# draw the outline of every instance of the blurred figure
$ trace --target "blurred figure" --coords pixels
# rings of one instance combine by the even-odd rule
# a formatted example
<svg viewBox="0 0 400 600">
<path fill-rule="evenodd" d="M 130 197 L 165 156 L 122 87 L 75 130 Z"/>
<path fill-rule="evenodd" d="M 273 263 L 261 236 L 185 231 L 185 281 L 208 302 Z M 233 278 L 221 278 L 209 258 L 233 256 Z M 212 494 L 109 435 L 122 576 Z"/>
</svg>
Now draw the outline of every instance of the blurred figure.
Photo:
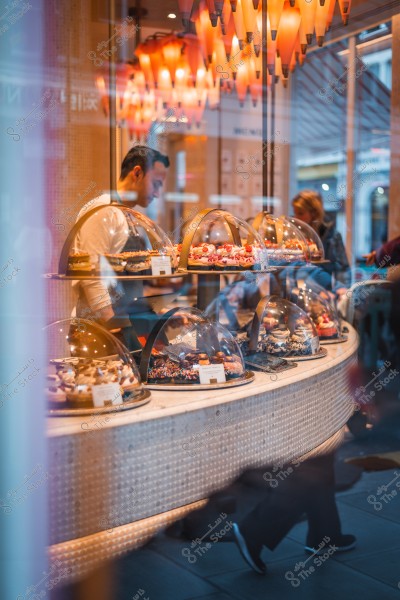
<svg viewBox="0 0 400 600">
<path fill-rule="evenodd" d="M 384 244 L 379 248 L 364 256 L 366 259 L 366 263 L 368 266 L 377 265 L 384 263 L 387 265 L 396 265 L 400 264 L 400 236 L 389 241 Z"/>
<path fill-rule="evenodd" d="M 234 539 L 243 558 L 254 571 L 260 574 L 266 574 L 266 566 L 260 556 L 263 546 L 273 551 L 297 522 L 303 513 L 307 514 L 308 530 L 305 548 L 306 552 L 313 555 L 318 553 L 326 546 L 335 548 L 335 552 L 342 552 L 354 549 L 357 539 L 352 535 L 342 533 L 340 520 L 335 500 L 334 461 L 333 454 L 325 454 L 302 462 L 283 466 L 281 473 L 291 473 L 288 477 L 273 487 L 248 515 L 239 523 L 233 523 Z M 265 480 L 275 481 L 268 471 L 263 476 Z"/>
<path fill-rule="evenodd" d="M 335 228 L 332 223 L 325 220 L 325 214 L 322 199 L 320 194 L 313 190 L 303 190 L 294 197 L 292 201 L 295 217 L 312 226 L 320 237 L 324 247 L 325 255 L 325 259 L 329 260 L 330 264 L 323 265 L 315 271 L 314 277 L 325 289 L 332 290 L 332 283 L 331 278 L 333 273 L 336 280 L 334 291 L 339 295 L 343 293 L 350 283 L 350 271 L 349 264 L 341 235 Z"/>
</svg>

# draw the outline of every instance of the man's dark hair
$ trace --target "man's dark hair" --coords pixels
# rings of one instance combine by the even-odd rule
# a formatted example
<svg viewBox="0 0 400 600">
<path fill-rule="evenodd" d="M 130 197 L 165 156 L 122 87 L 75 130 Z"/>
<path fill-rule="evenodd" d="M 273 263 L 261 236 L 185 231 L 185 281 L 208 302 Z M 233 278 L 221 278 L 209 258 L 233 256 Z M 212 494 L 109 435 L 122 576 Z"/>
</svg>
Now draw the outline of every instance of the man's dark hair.
<svg viewBox="0 0 400 600">
<path fill-rule="evenodd" d="M 159 152 L 159 151 L 143 145 L 134 145 L 129 151 L 123 160 L 121 168 L 120 180 L 123 180 L 135 166 L 140 166 L 145 174 L 146 174 L 148 170 L 152 168 L 155 162 L 161 162 L 168 168 L 170 164 L 169 157 Z"/>
</svg>

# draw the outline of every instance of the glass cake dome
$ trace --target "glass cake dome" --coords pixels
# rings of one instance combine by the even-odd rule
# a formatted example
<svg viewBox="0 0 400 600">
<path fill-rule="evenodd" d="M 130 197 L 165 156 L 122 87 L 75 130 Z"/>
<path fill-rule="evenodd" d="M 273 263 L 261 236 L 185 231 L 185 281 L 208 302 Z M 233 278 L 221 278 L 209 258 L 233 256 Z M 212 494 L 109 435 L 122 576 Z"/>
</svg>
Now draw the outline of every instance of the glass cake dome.
<svg viewBox="0 0 400 600">
<path fill-rule="evenodd" d="M 161 228 L 145 215 L 126 206 L 118 203 L 98 205 L 86 211 L 77 221 L 66 239 L 61 255 L 59 265 L 59 274 L 80 276 L 101 275 L 137 276 L 150 275 L 160 276 L 170 274 L 175 270 L 176 261 L 172 242 Z"/>
<path fill-rule="evenodd" d="M 264 352 L 279 357 L 313 357 L 320 353 L 319 340 L 315 326 L 307 314 L 294 303 L 276 296 L 268 296 L 261 299 L 257 307 L 246 341 L 242 340 L 242 349 L 245 354 L 256 352 Z"/>
<path fill-rule="evenodd" d="M 57 321 L 44 328 L 47 343 L 48 365 L 46 395 L 50 409 L 73 409 L 77 410 L 98 408 L 103 410 L 115 406 L 117 410 L 124 405 L 131 406 L 148 395 L 142 386 L 137 366 L 125 346 L 112 334 L 96 323 L 90 320 L 73 318 Z"/>
<path fill-rule="evenodd" d="M 336 311 L 329 301 L 323 298 L 315 292 L 305 287 L 300 288 L 294 288 L 291 293 L 291 300 L 304 310 L 312 320 L 316 328 L 319 337 L 321 341 L 326 340 L 334 340 L 341 337 L 341 330 L 339 317 Z"/>
<path fill-rule="evenodd" d="M 288 221 L 296 226 L 301 232 L 306 240 L 310 253 L 310 257 L 312 261 L 317 261 L 324 260 L 325 254 L 324 247 L 320 237 L 314 229 L 308 224 L 294 217 L 287 217 Z"/>
<path fill-rule="evenodd" d="M 179 241 L 175 248 L 176 253 L 179 258 L 179 269 L 183 269 L 203 271 L 227 271 L 266 270 L 268 266 L 268 257 L 261 238 L 247 222 L 222 209 L 203 209 L 193 219 L 183 225 Z"/>
<path fill-rule="evenodd" d="M 143 381 L 147 381 L 148 385 L 158 387 L 169 387 L 174 386 L 182 389 L 186 386 L 192 388 L 196 386 L 221 387 L 225 385 L 238 385 L 252 380 L 246 372 L 242 354 L 238 345 L 234 338 L 223 326 L 206 318 L 202 312 L 195 308 L 174 308 L 163 315 L 151 332 L 141 357 L 140 372 Z"/>
<path fill-rule="evenodd" d="M 306 239 L 298 228 L 292 223 L 283 217 L 277 217 L 265 212 L 261 212 L 255 218 L 253 222 L 253 226 L 262 239 L 266 249 L 270 266 L 285 266 L 293 264 L 300 264 L 309 263 L 311 259 L 310 251 Z"/>
</svg>

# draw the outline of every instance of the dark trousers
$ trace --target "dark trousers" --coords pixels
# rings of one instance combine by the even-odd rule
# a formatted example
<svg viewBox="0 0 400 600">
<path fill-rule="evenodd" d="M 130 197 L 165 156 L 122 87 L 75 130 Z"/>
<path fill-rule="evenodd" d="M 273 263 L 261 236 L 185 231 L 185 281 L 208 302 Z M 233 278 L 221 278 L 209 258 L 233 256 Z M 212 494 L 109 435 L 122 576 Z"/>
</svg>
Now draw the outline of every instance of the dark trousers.
<svg viewBox="0 0 400 600">
<path fill-rule="evenodd" d="M 266 479 L 274 478 L 278 485 L 267 492 L 265 497 L 245 518 L 240 524 L 240 528 L 249 544 L 256 550 L 260 551 L 263 545 L 273 550 L 287 534 L 305 512 L 306 513 L 309 527 L 307 539 L 307 543 L 313 546 L 317 545 L 323 541 L 324 536 L 328 536 L 332 540 L 338 537 L 341 533 L 341 527 L 334 494 L 334 484 L 333 453 L 308 460 L 298 466 L 290 466 L 294 471 L 284 477 L 288 467 L 284 467 L 276 473 L 272 473 Z"/>
</svg>

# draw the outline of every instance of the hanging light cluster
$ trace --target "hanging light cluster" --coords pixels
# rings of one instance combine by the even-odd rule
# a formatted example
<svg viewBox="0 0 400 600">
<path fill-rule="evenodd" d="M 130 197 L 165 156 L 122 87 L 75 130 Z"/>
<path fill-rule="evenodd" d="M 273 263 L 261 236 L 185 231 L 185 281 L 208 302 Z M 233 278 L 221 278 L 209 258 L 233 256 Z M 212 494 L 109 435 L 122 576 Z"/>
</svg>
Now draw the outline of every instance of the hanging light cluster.
<svg viewBox="0 0 400 600">
<path fill-rule="evenodd" d="M 352 0 L 267 0 L 267 14 L 262 14 L 262 0 L 177 0 L 185 32 L 178 34 L 156 34 L 148 38 L 136 48 L 137 65 L 122 65 L 117 73 L 117 117 L 119 121 L 125 121 L 132 135 L 143 137 L 150 128 L 152 121 L 169 121 L 172 125 L 181 122 L 190 126 L 199 125 L 206 105 L 213 108 L 219 104 L 221 91 L 230 94 L 235 88 L 241 106 L 249 93 L 255 107 L 262 93 L 262 59 L 266 56 L 267 86 L 281 79 L 285 86 L 290 72 L 304 62 L 307 49 L 315 37 L 319 46 L 323 45 L 325 35 L 331 25 L 336 5 L 338 3 L 343 23 L 347 25 Z M 106 77 L 98 78 L 98 87 L 102 96 L 104 110 L 107 112 Z M 263 40 L 261 31 L 265 27 L 265 55 L 262 51 Z"/>
<path fill-rule="evenodd" d="M 185 28 L 193 27 L 193 22 L 200 41 L 203 55 L 209 65 L 224 65 L 223 80 L 239 78 L 239 87 L 246 83 L 250 90 L 256 73 L 256 79 L 260 79 L 261 65 L 260 51 L 262 44 L 261 28 L 266 26 L 266 42 L 267 65 L 269 74 L 286 80 L 297 64 L 303 64 L 308 45 L 312 45 L 314 34 L 319 46 L 323 45 L 326 32 L 330 29 L 335 11 L 336 3 L 338 3 L 343 23 L 347 25 L 351 7 L 351 0 L 267 0 L 267 15 L 262 15 L 262 0 L 205 0 L 195 9 L 193 0 L 178 0 L 182 22 Z"/>
</svg>

